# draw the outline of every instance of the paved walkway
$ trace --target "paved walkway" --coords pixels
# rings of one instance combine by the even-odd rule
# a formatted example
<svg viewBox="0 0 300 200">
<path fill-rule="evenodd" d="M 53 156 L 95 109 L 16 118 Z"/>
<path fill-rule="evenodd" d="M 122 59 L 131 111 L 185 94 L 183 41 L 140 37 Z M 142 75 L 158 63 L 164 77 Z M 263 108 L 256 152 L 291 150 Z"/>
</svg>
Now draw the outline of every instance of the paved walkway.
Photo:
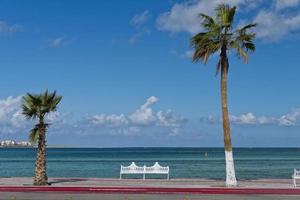
<svg viewBox="0 0 300 200">
<path fill-rule="evenodd" d="M 78 193 L 74 194 L 68 193 L 1 193 L 0 200 L 50 200 L 107 200 L 156 200 L 160 199 L 165 200 L 299 200 L 300 196 L 274 195 L 189 195 L 183 194 L 185 195 L 179 194 L 144 194 L 98 194 L 94 193 L 90 194 L 82 194 Z"/>
<path fill-rule="evenodd" d="M 169 180 L 159 179 L 150 179 L 146 180 L 138 179 L 114 179 L 92 178 L 49 178 L 49 182 L 51 183 L 51 186 L 72 186 L 101 187 L 149 187 L 172 188 L 208 188 L 225 187 L 225 182 L 220 180 L 196 179 L 173 179 Z M 283 188 L 281 189 L 293 188 L 292 181 L 291 179 L 261 179 L 257 180 L 246 180 L 238 181 L 238 187 L 241 188 Z M 32 178 L 0 178 L 0 186 L 32 186 Z"/>
<path fill-rule="evenodd" d="M 59 193 L 64 193 L 66 194 L 71 193 L 78 194 L 83 193 L 96 194 L 119 194 L 128 195 L 139 194 L 160 195 L 164 194 L 183 195 L 210 195 L 214 194 L 225 195 L 287 195 L 295 196 L 296 195 L 300 196 L 300 188 L 294 188 L 291 183 L 291 180 L 283 179 L 263 179 L 252 181 L 248 180 L 240 181 L 238 187 L 232 188 L 226 188 L 223 181 L 210 180 L 204 179 L 174 179 L 170 180 L 154 179 L 147 180 L 135 179 L 111 179 L 89 178 L 50 178 L 49 181 L 52 186 L 32 186 L 32 178 L 0 178 L 0 193 L 16 194 L 21 193 L 31 193 L 31 194 L 44 192 Z"/>
</svg>

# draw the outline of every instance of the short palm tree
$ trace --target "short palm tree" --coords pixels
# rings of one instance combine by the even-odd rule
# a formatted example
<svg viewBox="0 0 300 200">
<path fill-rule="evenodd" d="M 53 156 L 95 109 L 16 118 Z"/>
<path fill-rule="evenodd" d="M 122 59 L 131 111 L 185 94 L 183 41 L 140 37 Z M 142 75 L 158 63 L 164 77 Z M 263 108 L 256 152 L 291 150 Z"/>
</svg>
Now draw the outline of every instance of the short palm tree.
<svg viewBox="0 0 300 200">
<path fill-rule="evenodd" d="M 48 185 L 48 180 L 46 172 L 46 132 L 48 125 L 45 121 L 45 116 L 51 112 L 56 111 L 58 105 L 62 98 L 62 96 L 58 96 L 55 91 L 51 93 L 45 91 L 44 93 L 38 94 L 32 94 L 28 93 L 23 97 L 22 110 L 23 115 L 29 119 L 36 119 L 37 123 L 34 128 L 30 132 L 29 139 L 33 142 L 38 143 L 37 150 L 37 156 L 35 166 L 35 170 L 34 185 Z"/>
<path fill-rule="evenodd" d="M 221 72 L 221 90 L 222 112 L 224 138 L 224 142 L 226 165 L 226 184 L 228 187 L 237 185 L 235 174 L 231 140 L 229 115 L 227 101 L 227 80 L 229 65 L 228 56 L 228 52 L 233 50 L 237 53 L 238 57 L 243 59 L 246 63 L 248 60 L 248 52 L 253 52 L 255 49 L 255 45 L 253 42 L 255 38 L 255 33 L 249 31 L 257 24 L 249 24 L 237 29 L 233 29 L 233 25 L 236 8 L 225 4 L 219 4 L 216 9 L 216 17 L 211 17 L 201 13 L 203 31 L 193 36 L 191 40 L 194 51 L 193 56 L 193 62 L 201 61 L 206 64 L 210 56 L 216 53 L 220 52 L 219 58 L 216 67 L 216 76 L 220 70 Z"/>
</svg>

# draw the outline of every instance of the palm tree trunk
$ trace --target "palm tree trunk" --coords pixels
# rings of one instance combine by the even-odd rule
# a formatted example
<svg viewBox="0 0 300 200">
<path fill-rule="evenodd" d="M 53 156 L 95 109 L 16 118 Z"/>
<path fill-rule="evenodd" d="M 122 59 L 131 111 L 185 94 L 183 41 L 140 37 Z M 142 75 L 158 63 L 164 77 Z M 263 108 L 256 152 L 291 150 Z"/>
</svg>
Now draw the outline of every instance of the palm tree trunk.
<svg viewBox="0 0 300 200">
<path fill-rule="evenodd" d="M 222 112 L 223 121 L 224 143 L 225 152 L 226 168 L 226 186 L 229 187 L 236 186 L 237 184 L 235 173 L 234 163 L 232 149 L 230 130 L 230 125 L 228 108 L 227 101 L 227 81 L 228 69 L 229 65 L 228 64 L 228 60 L 226 52 L 226 47 L 222 47 L 221 54 L 221 90 Z"/>
<path fill-rule="evenodd" d="M 39 127 L 38 148 L 37 146 L 37 157 L 36 159 L 35 170 L 34 185 L 47 185 L 48 183 L 48 179 L 46 173 L 46 133 L 46 125 L 42 122 L 40 122 Z"/>
</svg>

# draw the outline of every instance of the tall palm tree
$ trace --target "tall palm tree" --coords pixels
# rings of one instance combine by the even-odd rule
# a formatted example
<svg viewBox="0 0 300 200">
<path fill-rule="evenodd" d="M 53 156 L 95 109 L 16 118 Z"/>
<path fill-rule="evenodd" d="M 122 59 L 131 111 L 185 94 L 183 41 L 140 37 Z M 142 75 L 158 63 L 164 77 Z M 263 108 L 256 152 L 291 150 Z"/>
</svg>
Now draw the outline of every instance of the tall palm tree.
<svg viewBox="0 0 300 200">
<path fill-rule="evenodd" d="M 46 172 L 46 131 L 49 124 L 45 123 L 45 116 L 51 112 L 56 111 L 58 105 L 62 98 L 62 96 L 58 96 L 55 91 L 51 93 L 46 90 L 44 93 L 38 94 L 33 94 L 27 93 L 23 98 L 22 109 L 22 113 L 25 117 L 29 119 L 33 119 L 37 121 L 37 123 L 34 128 L 30 132 L 29 139 L 33 142 L 38 143 L 37 152 L 37 156 L 35 166 L 35 170 L 34 185 L 48 185 L 48 180 Z"/>
<path fill-rule="evenodd" d="M 236 7 L 231 7 L 226 4 L 220 4 L 215 8 L 216 14 L 214 18 L 201 13 L 200 16 L 202 19 L 202 28 L 205 30 L 193 36 L 191 40 L 194 51 L 193 58 L 193 62 L 201 61 L 206 64 L 210 56 L 216 53 L 220 52 L 218 62 L 216 66 L 216 76 L 221 70 L 221 91 L 222 113 L 224 137 L 224 142 L 226 165 L 226 184 L 228 187 L 237 185 L 235 174 L 230 131 L 230 124 L 227 100 L 227 79 L 229 66 L 228 55 L 229 51 L 234 51 L 246 64 L 248 60 L 248 52 L 253 52 L 255 49 L 255 45 L 253 42 L 255 38 L 255 33 L 251 32 L 251 28 L 255 27 L 257 24 L 249 24 L 237 29 L 233 29 L 233 25 Z"/>
</svg>

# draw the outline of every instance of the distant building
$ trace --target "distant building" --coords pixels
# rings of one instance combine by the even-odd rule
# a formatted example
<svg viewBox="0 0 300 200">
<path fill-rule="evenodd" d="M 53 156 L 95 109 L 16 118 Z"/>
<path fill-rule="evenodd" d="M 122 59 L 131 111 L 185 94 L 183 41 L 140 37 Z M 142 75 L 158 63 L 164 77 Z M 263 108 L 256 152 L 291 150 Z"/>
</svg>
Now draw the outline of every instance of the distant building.
<svg viewBox="0 0 300 200">
<path fill-rule="evenodd" d="M 5 141 L 1 141 L 1 146 L 12 146 L 16 145 L 16 142 L 12 140 L 3 140 Z"/>
<path fill-rule="evenodd" d="M 30 142 L 26 141 L 20 141 L 22 142 L 18 142 L 17 145 L 24 146 L 32 146 L 32 144 Z"/>
<path fill-rule="evenodd" d="M 18 147 L 29 147 L 33 145 L 30 142 L 26 141 L 17 142 L 13 140 L 5 140 L 0 142 L 0 147 L 15 147 L 13 146 Z"/>
</svg>

